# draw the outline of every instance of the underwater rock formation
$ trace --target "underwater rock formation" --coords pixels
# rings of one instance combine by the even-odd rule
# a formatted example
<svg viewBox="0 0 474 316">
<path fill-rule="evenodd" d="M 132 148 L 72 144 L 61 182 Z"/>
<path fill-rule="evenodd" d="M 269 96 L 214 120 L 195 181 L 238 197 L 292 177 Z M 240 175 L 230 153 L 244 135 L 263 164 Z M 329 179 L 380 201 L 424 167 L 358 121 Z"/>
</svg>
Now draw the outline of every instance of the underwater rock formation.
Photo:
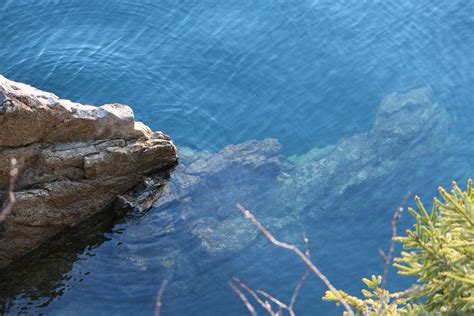
<svg viewBox="0 0 474 316">
<path fill-rule="evenodd" d="M 204 249 L 210 252 L 239 251 L 259 236 L 254 227 L 243 219 L 234 206 L 238 201 L 256 212 L 257 217 L 266 225 L 276 231 L 284 231 L 288 242 L 301 242 L 301 225 L 315 217 L 321 211 L 338 208 L 343 209 L 355 205 L 364 205 L 363 198 L 373 203 L 377 198 L 384 200 L 383 191 L 378 188 L 384 183 L 401 190 L 410 190 L 403 178 L 414 179 L 419 167 L 418 161 L 428 155 L 434 155 L 441 151 L 448 140 L 451 121 L 445 109 L 432 102 L 430 88 L 422 88 L 403 94 L 391 94 L 382 101 L 372 129 L 367 132 L 353 135 L 343 139 L 335 145 L 311 151 L 298 157 L 287 157 L 280 155 L 281 145 L 274 139 L 247 142 L 229 146 L 217 154 L 181 149 L 180 165 L 174 172 L 162 198 L 156 204 L 178 203 L 174 209 L 179 211 L 181 218 L 187 222 L 190 232 L 196 236 Z M 287 232 L 294 232 L 294 239 L 289 241 Z M 360 199 L 355 204 L 353 199 Z"/>
<path fill-rule="evenodd" d="M 163 174 L 155 179 L 147 177 L 174 166 L 177 161 L 176 149 L 170 137 L 160 132 L 153 132 L 141 122 L 135 122 L 133 112 L 129 106 L 118 104 L 109 104 L 98 107 L 80 104 L 61 99 L 54 94 L 41 91 L 25 84 L 14 82 L 0 76 L 0 201 L 5 200 L 9 181 L 10 161 L 13 157 L 18 161 L 19 175 L 15 190 L 17 201 L 12 212 L 0 226 L 0 268 L 4 267 L 17 258 L 33 250 L 66 228 L 74 226 L 117 201 L 120 206 L 132 205 L 137 201 L 143 207 L 150 207 L 156 199 L 154 192 L 163 184 Z M 142 189 L 129 192 L 140 184 Z"/>
<path fill-rule="evenodd" d="M 393 176 L 402 177 L 417 172 L 418 161 L 429 155 L 435 154 L 445 147 L 449 133 L 451 121 L 445 109 L 432 102 L 432 91 L 428 87 L 410 91 L 405 94 L 393 94 L 385 97 L 380 106 L 372 129 L 364 133 L 357 134 L 343 139 L 337 144 L 318 153 L 306 155 L 303 159 L 298 160 L 291 171 L 292 177 L 285 181 L 286 185 L 293 187 L 297 201 L 304 202 L 310 200 L 318 201 L 319 209 L 325 209 L 329 207 L 352 189 L 365 187 L 369 189 L 375 188 L 383 181 Z M 381 194 L 381 190 L 374 190 Z M 394 184 L 399 180 L 395 179 Z"/>
</svg>

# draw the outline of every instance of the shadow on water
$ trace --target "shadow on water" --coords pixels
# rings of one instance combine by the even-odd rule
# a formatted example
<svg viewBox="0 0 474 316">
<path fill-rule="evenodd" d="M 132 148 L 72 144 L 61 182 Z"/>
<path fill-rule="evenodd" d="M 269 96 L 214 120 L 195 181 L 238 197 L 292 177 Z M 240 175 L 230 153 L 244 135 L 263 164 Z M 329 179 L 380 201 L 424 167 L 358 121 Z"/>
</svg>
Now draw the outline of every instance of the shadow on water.
<svg viewBox="0 0 474 316">
<path fill-rule="evenodd" d="M 138 220 L 147 213 L 146 212 L 123 205 L 117 200 L 113 205 L 103 210 L 72 228 L 67 229 L 32 252 L 24 256 L 0 271 L 0 314 L 4 314 L 9 311 L 16 299 L 27 299 L 29 302 L 18 308 L 15 312 L 22 313 L 28 313 L 31 309 L 35 310 L 47 306 L 53 301 L 62 295 L 68 290 L 67 282 L 73 280 L 80 282 L 91 273 L 86 272 L 70 275 L 75 263 L 94 256 L 94 250 L 106 242 L 111 240 L 110 234 L 120 234 L 121 230 L 120 225 L 126 222 Z M 166 180 L 159 180 L 163 181 L 156 194 L 161 195 L 166 185 Z M 169 178 L 168 173 L 155 175 L 163 179 Z"/>
</svg>

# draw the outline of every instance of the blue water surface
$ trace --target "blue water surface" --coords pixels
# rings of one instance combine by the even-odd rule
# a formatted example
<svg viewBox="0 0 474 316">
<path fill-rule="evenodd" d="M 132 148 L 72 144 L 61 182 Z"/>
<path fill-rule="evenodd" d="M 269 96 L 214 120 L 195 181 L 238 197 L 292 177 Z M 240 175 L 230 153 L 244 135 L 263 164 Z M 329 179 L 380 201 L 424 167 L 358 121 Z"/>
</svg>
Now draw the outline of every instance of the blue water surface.
<svg viewBox="0 0 474 316">
<path fill-rule="evenodd" d="M 415 163 L 429 171 L 421 178 L 404 178 L 407 187 L 379 187 L 388 192 L 386 201 L 374 203 L 363 189 L 353 189 L 354 203 L 342 210 L 329 209 L 304 227 L 312 241 L 311 248 L 319 266 L 338 287 L 358 295 L 362 285 L 360 278 L 382 273 L 383 265 L 377 250 L 388 245 L 389 223 L 394 210 L 407 191 L 413 191 L 429 202 L 438 185 L 449 186 L 453 178 L 463 184 L 473 175 L 474 102 L 474 3 L 470 0 L 337 1 L 333 0 L 263 1 L 208 0 L 196 1 L 2 0 L 0 4 L 0 74 L 78 102 L 98 105 L 115 102 L 132 105 L 137 119 L 172 136 L 179 149 L 186 147 L 201 151 L 216 152 L 228 145 L 255 139 L 276 138 L 283 146 L 282 153 L 287 156 L 300 155 L 313 149 L 335 144 L 341 139 L 371 129 L 380 101 L 388 94 L 429 86 L 433 91 L 434 101 L 444 108 L 456 123 L 452 133 L 463 141 L 445 144 L 448 160 L 428 156 Z M 156 208 L 143 215 L 128 218 L 105 233 L 104 240 L 77 253 L 77 257 L 55 282 L 44 281 L 48 294 L 19 290 L 17 296 L 9 298 L 8 313 L 41 312 L 51 315 L 115 314 L 136 315 L 152 314 L 159 285 L 165 277 L 171 280 L 164 298 L 163 315 L 243 315 L 246 309 L 226 284 L 236 274 L 251 285 L 265 289 L 287 299 L 305 268 L 294 256 L 269 246 L 261 239 L 242 250 L 211 255 L 204 251 L 178 215 L 180 207 L 171 205 L 165 210 Z M 324 294 L 324 285 L 312 278 L 303 290 L 296 309 L 298 315 L 337 315 L 342 310 L 320 299 Z M 390 284 L 393 289 L 401 289 L 411 283 L 392 274 Z M 171 214 L 172 234 L 162 234 L 163 214 Z M 407 214 L 401 224 L 402 228 L 413 224 Z M 174 267 L 173 273 L 163 268 L 163 261 Z M 202 198 L 213 198 L 210 192 L 198 192 Z M 363 193 L 366 198 L 363 209 L 358 205 Z M 225 201 L 232 205 L 241 201 Z M 318 206 L 306 205 L 309 210 Z"/>
</svg>

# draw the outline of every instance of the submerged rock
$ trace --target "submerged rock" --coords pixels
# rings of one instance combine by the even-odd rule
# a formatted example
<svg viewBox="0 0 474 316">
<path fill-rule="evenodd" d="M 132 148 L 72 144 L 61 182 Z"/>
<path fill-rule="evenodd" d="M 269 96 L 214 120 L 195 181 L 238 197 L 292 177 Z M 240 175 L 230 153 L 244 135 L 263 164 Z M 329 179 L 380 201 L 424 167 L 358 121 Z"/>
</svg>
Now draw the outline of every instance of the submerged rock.
<svg viewBox="0 0 474 316">
<path fill-rule="evenodd" d="M 432 91 L 428 88 L 423 88 L 410 91 L 404 94 L 393 94 L 386 97 L 381 103 L 372 129 L 364 133 L 356 134 L 343 139 L 338 143 L 326 151 L 307 156 L 296 163 L 292 170 L 288 171 L 292 176 L 284 182 L 293 189 L 296 205 L 307 205 L 307 201 L 317 201 L 319 209 L 326 209 L 347 193 L 348 195 L 355 188 L 382 192 L 377 186 L 386 180 L 395 176 L 400 179 L 393 179 L 394 186 L 405 176 L 413 177 L 419 167 L 419 161 L 429 155 L 435 155 L 444 149 L 451 126 L 451 120 L 445 109 L 432 102 Z M 361 192 L 360 196 L 367 197 Z"/>
<path fill-rule="evenodd" d="M 110 104 L 99 107 L 84 105 L 61 99 L 53 94 L 41 91 L 27 85 L 11 81 L 0 75 L 0 201 L 5 199 L 9 180 L 10 160 L 14 157 L 18 162 L 20 176 L 16 184 L 15 194 L 17 201 L 13 210 L 0 225 L 0 268 L 4 267 L 17 258 L 33 250 L 66 228 L 74 226 L 117 201 L 122 205 L 132 206 L 139 203 L 141 207 L 150 207 L 155 200 L 155 194 L 163 184 L 163 173 L 157 181 L 146 177 L 174 166 L 177 161 L 176 149 L 170 138 L 161 132 L 153 132 L 141 122 L 135 122 L 133 112 L 129 106 L 118 104 Z M 143 182 L 143 190 L 128 192 Z"/>
<path fill-rule="evenodd" d="M 398 190 L 411 190 L 404 179 L 414 179 L 419 171 L 418 160 L 441 153 L 450 133 L 451 121 L 445 109 L 432 102 L 430 89 L 422 88 L 403 94 L 388 95 L 382 102 L 371 130 L 342 139 L 335 145 L 313 150 L 301 156 L 283 157 L 280 153 L 281 145 L 274 139 L 247 142 L 229 146 L 217 153 L 204 153 L 187 149 L 181 151 L 180 165 L 171 176 L 170 182 L 157 206 L 167 203 L 177 203 L 174 209 L 188 225 L 189 230 L 200 242 L 202 248 L 210 253 L 241 250 L 258 237 L 255 227 L 243 219 L 234 205 L 239 202 L 255 212 L 260 221 L 274 231 L 284 233 L 287 241 L 298 243 L 302 242 L 301 227 L 323 210 L 351 208 L 351 204 L 364 206 L 364 199 L 373 203 L 379 193 L 384 198 L 380 185 L 385 183 Z"/>
</svg>

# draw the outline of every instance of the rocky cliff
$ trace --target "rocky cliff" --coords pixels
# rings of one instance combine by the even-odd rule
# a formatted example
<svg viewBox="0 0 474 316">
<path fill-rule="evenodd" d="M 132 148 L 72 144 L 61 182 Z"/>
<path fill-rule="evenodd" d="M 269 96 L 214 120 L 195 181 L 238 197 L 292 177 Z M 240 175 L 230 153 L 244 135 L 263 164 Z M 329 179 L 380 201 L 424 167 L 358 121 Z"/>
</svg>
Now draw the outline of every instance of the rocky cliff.
<svg viewBox="0 0 474 316">
<path fill-rule="evenodd" d="M 133 112 L 130 107 L 120 104 L 109 104 L 98 107 L 71 102 L 21 83 L 13 82 L 0 75 L 0 202 L 5 201 L 9 180 L 10 162 L 13 157 L 18 161 L 19 175 L 15 189 L 16 203 L 12 211 L 0 225 L 0 268 L 4 267 L 17 258 L 33 250 L 66 228 L 76 225 L 101 210 L 119 201 L 121 205 L 132 203 L 131 199 L 144 199 L 141 191 L 129 191 L 142 183 L 146 193 L 147 205 L 151 205 L 155 197 L 153 193 L 162 183 L 150 176 L 173 166 L 177 163 L 176 149 L 170 138 L 161 132 L 153 132 L 143 123 L 135 121 Z"/>
</svg>

